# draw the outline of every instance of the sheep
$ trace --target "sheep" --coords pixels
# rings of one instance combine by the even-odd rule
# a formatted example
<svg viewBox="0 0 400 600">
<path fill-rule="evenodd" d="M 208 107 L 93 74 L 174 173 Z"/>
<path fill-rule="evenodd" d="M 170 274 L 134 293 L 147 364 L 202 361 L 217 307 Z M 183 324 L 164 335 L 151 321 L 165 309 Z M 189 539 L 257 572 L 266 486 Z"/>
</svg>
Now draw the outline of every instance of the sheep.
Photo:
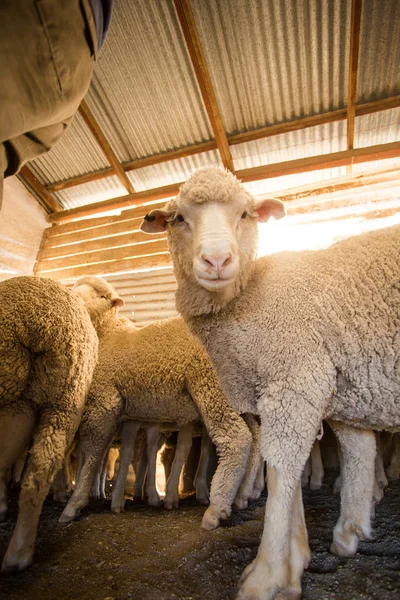
<svg viewBox="0 0 400 600">
<path fill-rule="evenodd" d="M 178 318 L 163 321 L 138 329 L 117 317 L 113 308 L 104 320 L 98 319 L 97 325 L 101 330 L 99 356 L 80 429 L 81 450 L 84 456 L 84 465 L 73 494 L 60 518 L 61 522 L 68 522 L 75 518 L 81 508 L 87 504 L 89 489 L 94 473 L 113 437 L 118 423 L 126 419 L 148 422 L 173 422 L 178 428 L 202 419 L 219 455 L 219 464 L 211 485 L 210 504 L 202 520 L 203 529 L 216 528 L 221 520 L 229 516 L 234 498 L 240 484 L 236 502 L 239 507 L 245 506 L 252 493 L 259 462 L 259 436 L 250 416 L 247 425 L 244 419 L 227 404 L 207 355 L 201 345 L 189 332 L 182 319 Z M 92 313 L 96 313 L 96 303 L 104 285 L 112 288 L 103 280 L 91 277 L 78 280 L 74 290 L 81 295 Z M 123 498 L 121 490 L 113 495 L 113 507 L 117 511 L 122 509 Z M 127 445 L 135 434 L 135 425 L 126 431 Z M 120 465 L 130 463 L 131 451 L 129 457 L 120 457 Z M 249 461 L 249 467 L 245 478 L 246 466 Z"/>
<path fill-rule="evenodd" d="M 29 456 L 22 478 L 18 519 L 2 564 L 2 572 L 23 570 L 31 564 L 33 555 L 38 522 L 43 502 L 78 427 L 97 357 L 98 338 L 81 298 L 52 280 L 26 276 L 7 279 L 0 284 L 0 473 L 7 471 L 30 445 Z M 1 478 L 0 519 L 4 519 L 7 507 L 3 474 Z"/>
<path fill-rule="evenodd" d="M 347 557 L 356 553 L 359 538 L 369 538 L 375 449 L 374 429 L 398 430 L 400 426 L 400 282 L 400 226 L 395 226 L 338 242 L 326 250 L 281 253 L 257 259 L 257 222 L 285 216 L 284 204 L 275 199 L 254 199 L 233 174 L 216 168 L 208 168 L 196 172 L 181 186 L 178 196 L 160 209 L 147 214 L 140 228 L 150 233 L 166 232 L 177 282 L 176 305 L 192 333 L 197 335 L 209 353 L 230 405 L 240 411 L 260 414 L 262 452 L 267 464 L 268 495 L 263 536 L 256 558 L 246 569 L 241 579 L 237 598 L 241 600 L 270 600 L 279 596 L 299 598 L 301 594 L 301 576 L 309 561 L 310 553 L 304 519 L 300 482 L 301 474 L 323 418 L 328 420 L 339 440 L 344 458 L 341 515 L 334 529 L 332 551 Z"/>
<path fill-rule="evenodd" d="M 324 469 L 321 454 L 319 438 L 314 443 L 312 447 L 311 453 L 302 472 L 301 483 L 303 488 L 309 485 L 311 490 L 317 490 L 321 488 L 324 475 Z"/>
</svg>

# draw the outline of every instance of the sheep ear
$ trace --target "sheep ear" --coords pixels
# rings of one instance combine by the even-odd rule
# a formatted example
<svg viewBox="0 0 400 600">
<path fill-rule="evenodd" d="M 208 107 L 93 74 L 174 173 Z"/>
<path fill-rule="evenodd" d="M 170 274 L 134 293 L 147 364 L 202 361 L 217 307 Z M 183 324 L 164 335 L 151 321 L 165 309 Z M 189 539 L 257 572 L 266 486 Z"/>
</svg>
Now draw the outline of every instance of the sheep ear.
<svg viewBox="0 0 400 600">
<path fill-rule="evenodd" d="M 167 225 L 167 219 L 172 215 L 172 211 L 168 211 L 164 209 L 154 209 L 145 216 L 140 228 L 143 232 L 148 233 L 158 233 L 165 232 Z"/>
<path fill-rule="evenodd" d="M 119 297 L 113 299 L 113 306 L 117 307 L 118 308 L 124 306 L 124 304 L 125 304 L 123 299 Z"/>
<path fill-rule="evenodd" d="M 258 220 L 261 222 L 267 222 L 271 216 L 275 219 L 279 219 L 285 216 L 286 214 L 284 203 L 279 200 L 275 199 L 266 199 L 256 202 L 254 211 L 258 214 Z"/>
</svg>

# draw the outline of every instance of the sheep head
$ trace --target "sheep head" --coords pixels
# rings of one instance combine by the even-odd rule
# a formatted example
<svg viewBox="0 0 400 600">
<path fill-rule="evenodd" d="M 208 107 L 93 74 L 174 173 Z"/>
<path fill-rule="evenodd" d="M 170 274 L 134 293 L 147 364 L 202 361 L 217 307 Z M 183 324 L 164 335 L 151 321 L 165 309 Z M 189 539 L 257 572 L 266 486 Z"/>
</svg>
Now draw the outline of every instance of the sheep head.
<svg viewBox="0 0 400 600">
<path fill-rule="evenodd" d="M 99 277 L 83 277 L 78 280 L 73 287 L 73 291 L 81 297 L 85 304 L 98 335 L 103 335 L 111 326 L 115 325 L 117 318 L 118 308 L 124 305 L 124 301 L 120 298 L 112 286 L 105 280 Z"/>
<path fill-rule="evenodd" d="M 197 171 L 181 186 L 179 195 L 161 210 L 152 210 L 145 218 L 141 226 L 142 230 L 149 233 L 167 231 L 169 246 L 179 286 L 186 285 L 197 288 L 197 292 L 200 296 L 196 301 L 192 300 L 191 314 L 218 310 L 239 293 L 245 286 L 252 270 L 252 265 L 257 255 L 258 237 L 257 221 L 266 222 L 270 217 L 281 218 L 286 214 L 283 203 L 275 199 L 269 199 L 258 201 L 244 189 L 237 178 L 230 172 L 215 168 L 208 168 Z M 178 308 L 182 313 L 186 313 L 187 306 L 183 306 L 183 296 L 188 293 L 181 294 L 178 287 L 177 302 Z"/>
</svg>

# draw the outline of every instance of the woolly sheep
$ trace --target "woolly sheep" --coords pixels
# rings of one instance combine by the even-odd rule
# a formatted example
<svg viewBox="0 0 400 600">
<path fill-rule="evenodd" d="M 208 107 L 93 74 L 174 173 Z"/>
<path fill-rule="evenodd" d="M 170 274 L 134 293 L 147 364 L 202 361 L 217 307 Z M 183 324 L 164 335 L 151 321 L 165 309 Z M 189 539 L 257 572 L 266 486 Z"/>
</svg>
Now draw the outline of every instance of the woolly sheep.
<svg viewBox="0 0 400 600">
<path fill-rule="evenodd" d="M 101 329 L 99 356 L 80 429 L 81 448 L 84 456 L 82 471 L 72 497 L 60 518 L 64 522 L 72 520 L 87 502 L 91 480 L 115 433 L 117 425 L 121 420 L 130 419 L 151 422 L 173 422 L 179 427 L 200 419 L 203 421 L 219 455 L 219 464 L 211 485 L 210 504 L 203 518 L 202 526 L 207 529 L 217 527 L 220 520 L 229 516 L 232 504 L 241 481 L 237 502 L 240 507 L 245 506 L 252 493 L 260 459 L 258 426 L 256 429 L 249 417 L 252 433 L 242 417 L 227 404 L 207 355 L 201 345 L 188 331 L 182 319 L 176 318 L 150 325 L 140 330 L 118 319 L 114 307 L 105 321 L 96 325 Z M 91 312 L 96 314 L 97 296 L 103 295 L 102 286 L 112 287 L 99 278 L 84 278 L 77 282 L 75 289 L 84 299 Z M 115 507 L 123 501 L 115 497 Z M 248 475 L 243 479 L 248 461 Z"/>
<path fill-rule="evenodd" d="M 304 517 L 300 483 L 301 474 L 323 418 L 328 420 L 339 439 L 344 457 L 341 516 L 334 530 L 333 551 L 343 555 L 355 554 L 359 537 L 369 537 L 375 449 L 375 438 L 371 429 L 400 429 L 400 333 L 400 227 L 396 226 L 339 242 L 325 250 L 281 253 L 257 259 L 257 222 L 285 216 L 284 204 L 274 199 L 254 200 L 232 173 L 212 168 L 195 172 L 180 189 L 179 195 L 160 210 L 152 210 L 141 225 L 143 230 L 152 233 L 166 230 L 178 285 L 176 297 L 177 308 L 193 333 L 198 336 L 208 351 L 230 404 L 236 410 L 258 413 L 261 420 L 262 452 L 268 466 L 267 474 L 268 496 L 263 537 L 256 558 L 243 574 L 238 595 L 239 600 L 270 600 L 279 594 L 299 598 L 301 594 L 301 576 L 310 556 Z"/>
<path fill-rule="evenodd" d="M 32 277 L 17 277 L 0 282 L 0 473 L 8 470 L 18 459 L 33 439 L 25 471 L 22 480 L 17 523 L 2 564 L 2 571 L 22 570 L 31 564 L 38 522 L 43 502 L 78 427 L 97 356 L 98 339 L 82 300 L 76 295 L 54 281 Z M 7 507 L 4 477 L 0 477 L 0 519 L 5 517 Z"/>
</svg>

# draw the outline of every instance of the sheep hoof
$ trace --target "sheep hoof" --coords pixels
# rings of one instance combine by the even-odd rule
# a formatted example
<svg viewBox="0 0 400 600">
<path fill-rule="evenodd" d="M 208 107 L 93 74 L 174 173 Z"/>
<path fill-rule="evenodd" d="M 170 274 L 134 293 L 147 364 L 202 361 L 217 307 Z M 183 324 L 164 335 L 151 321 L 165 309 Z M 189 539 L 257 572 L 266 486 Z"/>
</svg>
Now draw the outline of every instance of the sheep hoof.
<svg viewBox="0 0 400 600">
<path fill-rule="evenodd" d="M 203 516 L 202 522 L 201 524 L 201 528 L 207 531 L 210 531 L 215 529 L 219 526 L 221 517 L 219 513 L 211 505 L 206 511 Z"/>
<path fill-rule="evenodd" d="M 313 491 L 321 489 L 322 485 L 322 481 L 318 480 L 313 480 L 311 477 L 310 482 L 310 490 L 314 490 Z"/>
<path fill-rule="evenodd" d="M 33 554 L 33 547 L 25 548 L 22 549 L 18 552 L 13 552 L 10 546 L 11 546 L 12 540 L 8 549 L 2 563 L 1 572 L 4 574 L 9 574 L 16 573 L 22 571 L 28 567 L 32 564 Z"/>
<path fill-rule="evenodd" d="M 62 523 L 69 523 L 73 521 L 79 514 L 79 510 L 75 511 L 70 509 L 68 511 L 68 504 L 67 506 L 62 513 L 59 518 L 59 522 Z"/>
<path fill-rule="evenodd" d="M 179 501 L 175 500 L 168 500 L 164 499 L 164 508 L 168 510 L 177 509 L 179 505 Z"/>
<path fill-rule="evenodd" d="M 234 501 L 234 505 L 236 508 L 240 510 L 245 509 L 248 507 L 248 499 L 241 497 L 236 497 Z"/>
<path fill-rule="evenodd" d="M 151 497 L 148 498 L 148 504 L 153 507 L 160 507 L 161 503 L 161 501 L 158 495 L 157 496 Z"/>
<path fill-rule="evenodd" d="M 357 544 L 355 548 L 351 546 L 349 547 L 336 540 L 331 545 L 330 549 L 331 553 L 338 555 L 336 556 L 345 557 L 351 557 L 355 555 L 357 550 Z"/>
<path fill-rule="evenodd" d="M 399 479 L 400 473 L 400 469 L 396 467 L 391 467 L 390 465 L 386 471 L 386 472 L 388 479 L 392 481 L 395 480 Z"/>
<path fill-rule="evenodd" d="M 196 501 L 200 503 L 201 504 L 208 505 L 209 503 L 209 496 L 208 491 L 206 492 L 197 492 L 196 490 Z"/>
<path fill-rule="evenodd" d="M 118 506 L 111 506 L 111 511 L 115 514 L 119 514 L 125 511 L 123 506 L 116 505 Z"/>
</svg>

